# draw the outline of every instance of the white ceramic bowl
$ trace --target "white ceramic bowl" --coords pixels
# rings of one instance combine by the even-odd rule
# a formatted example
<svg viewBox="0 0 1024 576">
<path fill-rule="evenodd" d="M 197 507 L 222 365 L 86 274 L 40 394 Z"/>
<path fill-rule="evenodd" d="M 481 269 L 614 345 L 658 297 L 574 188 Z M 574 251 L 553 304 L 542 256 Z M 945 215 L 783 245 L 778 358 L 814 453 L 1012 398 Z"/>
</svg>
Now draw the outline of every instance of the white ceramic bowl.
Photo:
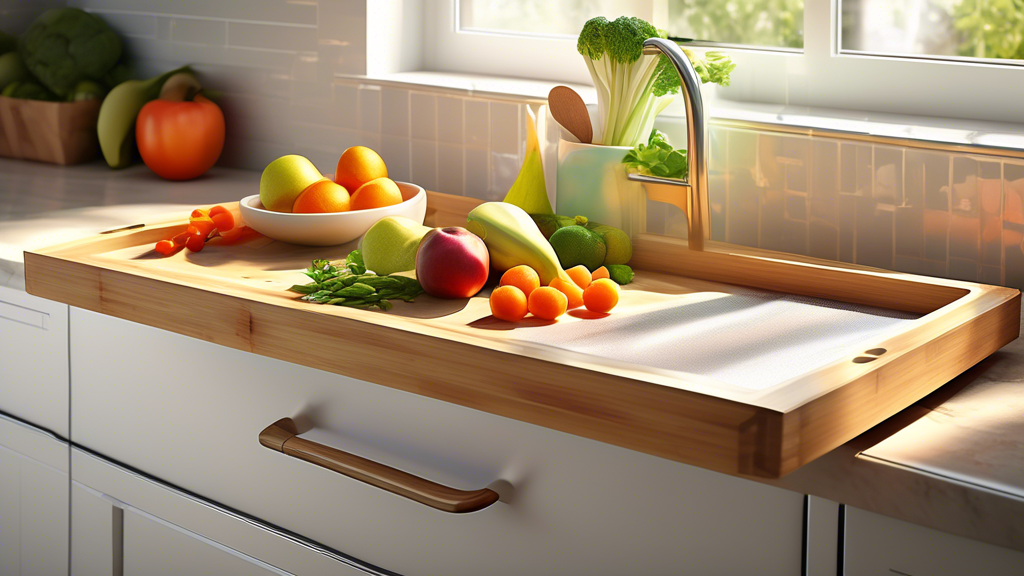
<svg viewBox="0 0 1024 576">
<path fill-rule="evenodd" d="M 402 194 L 403 202 L 393 206 L 371 209 L 332 213 L 299 214 L 270 211 L 263 207 L 258 194 L 243 198 L 240 202 L 240 210 L 245 224 L 264 235 L 277 240 L 295 244 L 315 246 L 330 246 L 347 243 L 358 238 L 380 219 L 389 216 L 402 216 L 422 224 L 426 213 L 427 196 L 423 188 L 410 183 L 396 182 Z"/>
</svg>

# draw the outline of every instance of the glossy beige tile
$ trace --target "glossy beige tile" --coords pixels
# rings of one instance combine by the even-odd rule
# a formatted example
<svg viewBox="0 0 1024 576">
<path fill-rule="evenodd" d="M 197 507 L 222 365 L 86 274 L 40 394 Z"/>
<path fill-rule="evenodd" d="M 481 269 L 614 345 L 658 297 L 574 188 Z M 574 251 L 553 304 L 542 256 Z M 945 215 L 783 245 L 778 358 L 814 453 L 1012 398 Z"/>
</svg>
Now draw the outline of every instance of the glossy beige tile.
<svg viewBox="0 0 1024 576">
<path fill-rule="evenodd" d="M 513 154 L 518 158 L 520 138 L 520 105 L 501 102 L 490 102 L 490 149 L 494 152 L 500 154 Z"/>
<path fill-rule="evenodd" d="M 410 92 L 406 90 L 389 87 L 382 87 L 381 92 L 381 131 L 382 135 L 394 136 L 408 138 L 410 121 Z"/>
<path fill-rule="evenodd" d="M 464 142 L 469 146 L 487 147 L 490 143 L 490 113 L 488 101 L 476 99 L 466 99 L 464 103 Z"/>
<path fill-rule="evenodd" d="M 437 191 L 449 194 L 464 195 L 464 161 L 463 148 L 458 145 L 440 143 L 437 147 Z"/>
<path fill-rule="evenodd" d="M 254 48 L 266 50 L 274 50 L 286 52 L 315 52 L 318 45 L 316 27 L 312 26 L 265 24 L 260 23 L 229 21 L 227 31 L 227 43 L 231 46 L 245 48 Z"/>
<path fill-rule="evenodd" d="M 411 181 L 411 143 L 408 138 L 388 135 L 381 135 L 381 146 L 379 152 L 381 156 L 388 168 L 389 177 L 394 180 L 407 181 Z"/>
<path fill-rule="evenodd" d="M 438 141 L 449 144 L 462 145 L 464 141 L 463 130 L 464 123 L 463 112 L 463 105 L 464 99 L 460 97 L 444 96 L 437 96 L 437 132 Z"/>
<path fill-rule="evenodd" d="M 437 137 L 437 99 L 435 95 L 415 92 L 411 94 L 410 105 L 411 134 L 412 138 L 421 140 L 436 141 Z"/>
<path fill-rule="evenodd" d="M 411 145 L 411 181 L 429 190 L 437 191 L 437 143 L 432 141 L 412 140 Z"/>
<path fill-rule="evenodd" d="M 183 0 L 68 0 L 67 4 L 91 10 L 110 10 L 199 17 L 208 18 L 235 19 L 255 22 L 301 24 L 312 26 L 317 24 L 317 4 L 334 2 L 358 10 L 360 3 L 356 0 L 314 0 L 307 2 L 290 2 L 286 0 L 272 0 L 256 2 L 240 2 L 229 0 L 209 0 L 205 1 Z"/>
</svg>

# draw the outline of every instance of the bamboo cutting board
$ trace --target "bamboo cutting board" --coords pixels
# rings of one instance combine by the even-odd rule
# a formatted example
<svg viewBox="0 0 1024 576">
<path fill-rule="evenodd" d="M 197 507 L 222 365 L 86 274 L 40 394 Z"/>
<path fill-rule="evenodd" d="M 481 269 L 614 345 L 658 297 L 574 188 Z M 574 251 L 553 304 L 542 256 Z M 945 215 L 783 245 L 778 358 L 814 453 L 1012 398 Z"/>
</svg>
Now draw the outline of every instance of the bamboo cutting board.
<svg viewBox="0 0 1024 576">
<path fill-rule="evenodd" d="M 204 251 L 162 258 L 150 251 L 154 243 L 184 229 L 185 219 L 91 237 L 25 255 L 27 291 L 35 295 L 247 351 L 353 377 L 725 473 L 778 478 L 838 446 L 913 403 L 1018 336 L 1021 293 L 1012 289 L 785 258 L 790 256 L 710 245 L 702 252 L 687 250 L 685 242 L 647 235 L 637 238 L 633 263 L 640 270 L 611 315 L 602 319 L 578 310 L 552 324 L 532 319 L 514 325 L 491 318 L 485 295 L 465 300 L 439 300 L 423 295 L 413 304 L 397 303 L 389 313 L 317 305 L 299 301 L 286 288 L 307 281 L 300 271 L 314 258 L 342 259 L 353 246 L 309 249 L 263 239 L 237 247 L 208 246 Z M 430 193 L 428 225 L 459 225 L 477 201 Z"/>
</svg>

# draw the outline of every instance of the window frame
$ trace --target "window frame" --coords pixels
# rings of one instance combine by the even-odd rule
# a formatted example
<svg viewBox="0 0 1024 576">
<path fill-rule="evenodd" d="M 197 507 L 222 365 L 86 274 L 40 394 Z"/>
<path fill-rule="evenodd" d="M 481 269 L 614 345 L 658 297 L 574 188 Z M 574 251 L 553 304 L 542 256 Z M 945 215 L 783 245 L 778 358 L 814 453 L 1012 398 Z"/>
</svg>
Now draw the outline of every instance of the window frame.
<svg viewBox="0 0 1024 576">
<path fill-rule="evenodd" d="M 713 115 L 715 107 L 755 103 L 859 111 L 1024 124 L 1024 109 L 1015 95 L 1024 93 L 1024 67 L 1017 63 L 1007 65 L 996 61 L 952 60 L 947 57 L 902 56 L 840 51 L 840 0 L 804 0 L 804 51 L 717 46 L 694 43 L 697 49 L 716 49 L 728 52 L 737 64 L 730 87 L 705 87 L 703 91 Z M 575 48 L 575 37 L 536 36 L 457 30 L 457 0 L 426 0 L 423 61 L 427 70 L 525 78 L 591 85 L 590 77 Z M 667 0 L 637 0 L 654 24 L 666 21 Z"/>
</svg>

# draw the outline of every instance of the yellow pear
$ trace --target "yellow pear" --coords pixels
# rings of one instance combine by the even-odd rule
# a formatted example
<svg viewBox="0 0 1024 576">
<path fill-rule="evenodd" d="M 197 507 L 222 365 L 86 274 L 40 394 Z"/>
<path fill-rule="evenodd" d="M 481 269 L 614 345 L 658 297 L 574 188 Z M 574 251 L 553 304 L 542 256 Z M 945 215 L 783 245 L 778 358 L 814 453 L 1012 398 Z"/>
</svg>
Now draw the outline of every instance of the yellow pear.
<svg viewBox="0 0 1024 576">
<path fill-rule="evenodd" d="M 297 155 L 285 155 L 271 162 L 265 169 L 261 177 L 260 186 L 260 199 L 264 207 L 270 210 L 281 212 L 291 212 L 296 199 L 307 187 L 323 178 L 322 174 L 307 158 Z"/>
</svg>

